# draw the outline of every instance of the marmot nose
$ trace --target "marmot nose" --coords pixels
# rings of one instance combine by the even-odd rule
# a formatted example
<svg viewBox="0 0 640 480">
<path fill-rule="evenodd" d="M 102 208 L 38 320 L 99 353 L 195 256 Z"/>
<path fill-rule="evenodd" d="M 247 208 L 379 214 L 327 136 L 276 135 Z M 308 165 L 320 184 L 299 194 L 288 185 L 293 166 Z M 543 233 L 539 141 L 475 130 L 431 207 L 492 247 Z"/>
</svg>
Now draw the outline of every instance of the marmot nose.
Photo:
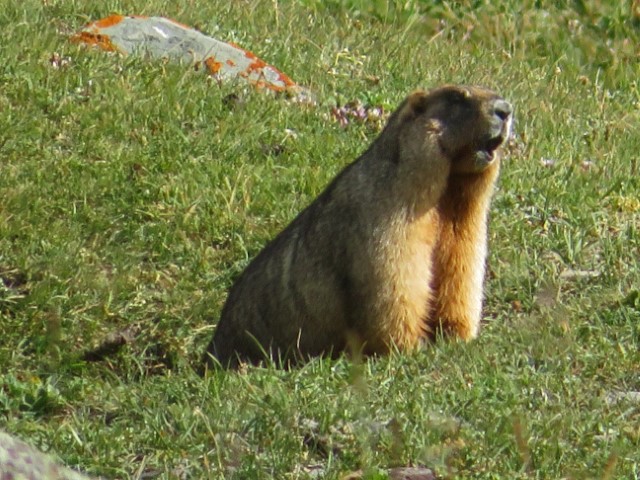
<svg viewBox="0 0 640 480">
<path fill-rule="evenodd" d="M 504 121 L 511 115 L 512 111 L 512 107 L 510 103 L 503 99 L 496 99 L 493 105 L 494 114 Z"/>
</svg>

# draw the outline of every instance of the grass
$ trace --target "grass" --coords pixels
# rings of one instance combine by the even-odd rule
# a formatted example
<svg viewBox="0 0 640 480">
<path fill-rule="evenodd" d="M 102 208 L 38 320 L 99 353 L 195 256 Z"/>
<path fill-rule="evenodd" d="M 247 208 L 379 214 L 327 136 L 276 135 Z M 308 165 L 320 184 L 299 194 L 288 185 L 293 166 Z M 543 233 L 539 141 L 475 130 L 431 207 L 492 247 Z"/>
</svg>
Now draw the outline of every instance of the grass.
<svg viewBox="0 0 640 480">
<path fill-rule="evenodd" d="M 3 4 L 0 14 L 0 172 L 0 427 L 55 455 L 67 464 L 107 478 L 336 478 L 361 470 L 364 478 L 379 479 L 393 466 L 427 465 L 445 478 L 640 478 L 640 405 L 623 394 L 640 390 L 640 175 L 639 11 L 628 2 L 501 2 L 389 2 L 385 1 L 209 2 L 27 0 Z M 446 83 L 484 84 L 499 91 L 516 106 L 516 133 L 492 208 L 484 329 L 479 339 L 467 345 L 440 341 L 424 351 L 353 363 L 347 360 L 316 360 L 298 369 L 251 368 L 242 373 L 216 373 L 202 380 L 193 371 L 213 329 L 230 284 L 252 256 L 378 134 L 376 125 L 353 123 L 343 128 L 329 116 L 330 106 L 354 100 L 391 109 L 412 89 Z M 231 84 L 221 86 L 189 68 L 86 50 L 66 40 L 85 23 L 114 12 L 168 16 L 251 50 L 318 94 L 319 106 L 308 109 Z M 83 357 L 112 333 L 126 331 L 132 341 L 92 362 Z M 230 94 L 242 98 L 235 106 L 223 101 Z M 66 61 L 64 67 L 52 64 L 54 52 Z"/>
</svg>

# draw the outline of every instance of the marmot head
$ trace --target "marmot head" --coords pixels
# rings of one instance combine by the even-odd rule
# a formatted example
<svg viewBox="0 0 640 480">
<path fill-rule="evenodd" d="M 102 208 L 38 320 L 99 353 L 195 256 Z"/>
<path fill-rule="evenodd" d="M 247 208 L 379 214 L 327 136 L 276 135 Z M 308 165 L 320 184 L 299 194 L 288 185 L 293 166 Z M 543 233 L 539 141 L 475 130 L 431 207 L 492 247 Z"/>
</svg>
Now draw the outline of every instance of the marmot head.
<svg viewBox="0 0 640 480">
<path fill-rule="evenodd" d="M 436 136 L 440 150 L 451 161 L 451 170 L 454 174 L 477 173 L 483 171 L 497 159 L 497 150 L 510 135 L 512 108 L 510 104 L 494 92 L 481 87 L 465 86 L 445 86 L 427 92 L 421 91 L 414 92 L 405 102 L 415 117 L 426 120 L 425 126 L 431 137 Z"/>
</svg>

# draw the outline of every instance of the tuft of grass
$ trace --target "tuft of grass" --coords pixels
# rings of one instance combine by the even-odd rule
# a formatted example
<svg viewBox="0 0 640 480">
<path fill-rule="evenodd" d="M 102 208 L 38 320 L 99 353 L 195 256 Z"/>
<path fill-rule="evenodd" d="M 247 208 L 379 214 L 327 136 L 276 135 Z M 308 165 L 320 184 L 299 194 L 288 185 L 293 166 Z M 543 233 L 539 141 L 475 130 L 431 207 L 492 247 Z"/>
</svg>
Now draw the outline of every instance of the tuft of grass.
<svg viewBox="0 0 640 480">
<path fill-rule="evenodd" d="M 111 1 L 107 3 L 29 0 L 3 5 L 0 15 L 0 119 L 0 427 L 56 455 L 68 465 L 110 478 L 339 478 L 360 470 L 365 478 L 384 478 L 389 467 L 426 465 L 445 478 L 637 478 L 640 474 L 640 411 L 632 393 L 640 391 L 640 309 L 638 299 L 640 244 L 638 159 L 640 115 L 639 19 L 630 2 L 454 2 L 329 1 L 273 2 Z M 379 133 L 375 125 L 352 123 L 343 128 L 330 117 L 330 106 L 356 100 L 390 110 L 410 91 L 443 83 L 483 84 L 499 91 L 516 105 L 516 131 L 492 207 L 484 328 L 479 339 L 469 344 L 439 341 L 422 352 L 358 361 L 318 359 L 296 369 L 251 368 L 241 373 L 215 372 L 204 380 L 192 373 L 211 334 L 231 282 L 253 256 Z M 88 50 L 67 41 L 84 23 L 115 13 L 167 16 L 250 50 L 316 92 L 320 105 L 308 109 L 231 83 L 219 85 L 189 67 Z"/>
</svg>

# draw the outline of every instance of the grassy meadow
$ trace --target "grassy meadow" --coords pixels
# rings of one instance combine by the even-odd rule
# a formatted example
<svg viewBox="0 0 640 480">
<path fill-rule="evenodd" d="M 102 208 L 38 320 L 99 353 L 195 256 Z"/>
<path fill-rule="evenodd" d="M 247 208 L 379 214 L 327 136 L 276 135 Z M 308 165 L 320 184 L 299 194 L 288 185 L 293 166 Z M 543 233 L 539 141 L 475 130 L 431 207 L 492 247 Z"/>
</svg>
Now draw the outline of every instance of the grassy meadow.
<svg viewBox="0 0 640 480">
<path fill-rule="evenodd" d="M 393 466 L 428 466 L 444 479 L 640 479 L 640 177 L 640 4 L 636 1 L 484 1 L 322 1 L 64 0 L 0 1 L 0 351 L 0 428 L 56 456 L 62 463 L 105 478 L 384 479 Z M 331 107 L 354 101 L 391 111 L 411 90 L 445 83 L 481 84 L 498 90 L 516 109 L 515 136 L 508 149 L 491 212 L 490 247 L 483 329 L 478 340 L 468 344 L 440 341 L 419 352 L 361 361 L 319 359 L 289 371 L 268 367 L 198 376 L 194 371 L 210 338 L 231 282 L 260 249 L 325 187 L 337 172 L 364 151 L 380 130 L 380 123 L 351 121 L 344 127 L 331 116 Z M 316 93 L 318 106 L 303 106 L 232 83 L 220 84 L 188 66 L 106 53 L 69 43 L 68 37 L 87 23 L 113 13 L 167 16 L 220 39 L 239 43 Z"/>
</svg>

